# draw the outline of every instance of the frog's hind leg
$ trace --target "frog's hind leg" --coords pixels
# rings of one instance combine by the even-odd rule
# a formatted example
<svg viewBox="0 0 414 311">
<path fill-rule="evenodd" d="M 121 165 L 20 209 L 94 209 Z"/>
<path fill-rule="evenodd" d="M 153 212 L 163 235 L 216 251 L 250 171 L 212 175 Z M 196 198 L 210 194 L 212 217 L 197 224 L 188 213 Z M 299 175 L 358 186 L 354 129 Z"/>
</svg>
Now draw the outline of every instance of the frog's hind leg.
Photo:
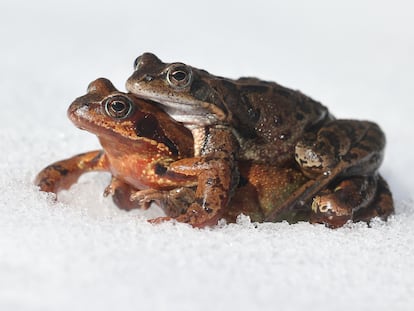
<svg viewBox="0 0 414 311">
<path fill-rule="evenodd" d="M 320 129 L 317 133 L 309 133 L 303 140 L 298 142 L 295 148 L 295 159 L 304 174 L 312 179 L 316 179 L 321 176 L 325 176 L 330 175 L 335 172 L 336 176 L 371 175 L 375 174 L 383 159 L 383 152 L 385 145 L 385 136 L 377 124 L 368 121 L 346 120 L 333 120 Z"/>
<path fill-rule="evenodd" d="M 385 142 L 385 136 L 377 124 L 367 121 L 345 120 L 332 120 L 315 133 L 310 132 L 295 146 L 295 159 L 301 170 L 311 180 L 295 192 L 282 208 L 290 210 L 295 210 L 312 203 L 315 210 L 319 211 L 314 218 L 315 222 L 323 222 L 334 227 L 344 224 L 347 220 L 352 219 L 353 211 L 366 206 L 373 198 L 375 193 L 377 177 L 377 170 L 382 161 Z M 328 211 L 330 207 L 334 209 L 327 214 L 319 215 L 320 210 Z M 335 220 L 330 222 L 330 218 Z"/>
<path fill-rule="evenodd" d="M 312 223 L 323 223 L 329 227 L 334 228 L 340 227 L 350 220 L 355 222 L 360 221 L 364 221 L 368 223 L 371 219 L 378 216 L 385 220 L 394 211 L 392 197 L 387 184 L 382 177 L 377 175 L 366 177 L 352 177 L 345 179 L 331 187 L 320 192 L 313 200 L 310 221 Z"/>
<path fill-rule="evenodd" d="M 383 220 L 387 220 L 390 215 L 394 213 L 394 205 L 392 195 L 389 189 L 387 182 L 378 174 L 377 188 L 375 196 L 373 200 L 366 208 L 362 208 L 356 211 L 353 216 L 353 221 L 363 221 L 369 223 L 370 220 L 375 217 L 379 217 Z"/>
<path fill-rule="evenodd" d="M 322 223 L 329 227 L 334 228 L 342 226 L 348 221 L 354 219 L 354 212 L 360 209 L 363 209 L 369 205 L 375 196 L 377 185 L 377 177 L 351 177 L 343 180 L 333 186 L 323 190 L 314 197 L 311 207 L 312 210 L 310 218 L 310 223 Z"/>
</svg>

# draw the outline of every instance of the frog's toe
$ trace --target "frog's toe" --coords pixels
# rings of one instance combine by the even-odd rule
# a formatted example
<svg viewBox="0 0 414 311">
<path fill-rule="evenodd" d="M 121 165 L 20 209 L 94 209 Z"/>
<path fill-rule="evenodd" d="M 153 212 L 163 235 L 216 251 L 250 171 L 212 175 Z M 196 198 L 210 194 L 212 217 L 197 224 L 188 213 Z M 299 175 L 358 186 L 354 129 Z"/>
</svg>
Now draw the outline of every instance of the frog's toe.
<svg viewBox="0 0 414 311">
<path fill-rule="evenodd" d="M 149 219 L 148 222 L 152 224 L 159 224 L 165 222 L 171 221 L 175 219 L 171 217 L 167 217 L 163 216 L 165 217 L 158 217 L 153 219 Z"/>
<path fill-rule="evenodd" d="M 338 198 L 335 193 L 324 195 L 315 197 L 312 203 L 312 213 L 310 219 L 310 223 L 321 223 L 331 228 L 335 228 L 343 226 L 347 222 L 352 219 L 352 207 L 347 204 L 338 201 Z"/>
<path fill-rule="evenodd" d="M 143 203 L 144 202 L 151 202 L 151 201 L 164 199 L 165 193 L 164 195 L 164 191 L 153 189 L 146 189 L 144 190 L 136 191 L 130 195 L 130 200 Z"/>
<path fill-rule="evenodd" d="M 383 220 L 387 220 L 390 215 L 394 213 L 394 205 L 392 195 L 389 189 L 387 182 L 379 175 L 377 185 L 377 190 L 374 198 L 372 202 L 365 208 L 360 209 L 354 213 L 353 220 L 356 221 L 361 221 L 368 222 L 375 217 L 379 217 Z"/>
<path fill-rule="evenodd" d="M 108 185 L 105 189 L 103 193 L 103 196 L 106 197 L 110 195 L 111 195 L 111 196 L 115 194 L 115 190 L 114 189 L 111 185 L 112 184 Z"/>
<path fill-rule="evenodd" d="M 354 213 L 369 206 L 374 198 L 377 187 L 377 178 L 375 175 L 370 177 L 356 177 L 343 180 L 333 188 L 324 190 L 314 198 L 311 207 L 312 211 L 310 219 L 310 223 L 323 223 L 329 227 L 335 228 L 342 226 L 347 222 L 351 220 L 355 220 Z"/>
</svg>

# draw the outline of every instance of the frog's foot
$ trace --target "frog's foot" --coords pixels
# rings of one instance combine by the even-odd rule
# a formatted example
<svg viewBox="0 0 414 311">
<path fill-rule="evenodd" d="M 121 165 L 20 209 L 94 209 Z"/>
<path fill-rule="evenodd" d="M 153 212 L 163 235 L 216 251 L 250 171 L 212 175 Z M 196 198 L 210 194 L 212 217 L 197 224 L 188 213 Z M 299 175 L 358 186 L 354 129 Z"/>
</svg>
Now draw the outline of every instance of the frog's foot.
<svg viewBox="0 0 414 311">
<path fill-rule="evenodd" d="M 188 223 L 195 227 L 202 227 L 214 225 L 221 219 L 229 203 L 234 191 L 239 183 L 239 173 L 235 156 L 236 152 L 239 148 L 238 143 L 232 131 L 228 127 L 222 126 L 213 126 L 193 129 L 192 132 L 196 141 L 195 148 L 199 156 L 192 158 L 185 158 L 171 163 L 169 167 L 169 171 L 195 177 L 197 181 L 194 201 L 186 210 L 184 214 L 180 215 L 175 219 L 178 221 Z M 201 146 L 197 145 L 201 142 Z"/>
<path fill-rule="evenodd" d="M 186 212 L 174 218 L 177 222 L 187 223 L 196 228 L 202 228 L 217 225 L 218 222 L 223 216 L 221 212 L 216 210 L 209 210 L 208 208 L 204 208 L 200 205 L 196 203 L 192 203 L 188 208 Z"/>
<path fill-rule="evenodd" d="M 211 209 L 204 208 L 199 204 L 195 202 L 196 200 L 195 193 L 192 189 L 186 188 L 180 188 L 169 191 L 159 191 L 151 189 L 140 191 L 133 195 L 133 198 L 140 199 L 147 201 L 157 201 L 168 217 L 159 217 L 148 221 L 152 223 L 159 223 L 167 221 L 174 220 L 178 222 L 187 223 L 195 227 L 203 228 L 202 227 L 215 225 L 221 217 L 219 217 L 217 212 Z M 185 193 L 179 193 L 178 198 L 170 197 L 171 192 L 177 192 L 177 190 Z M 209 214 L 215 214 L 213 217 Z"/>
<path fill-rule="evenodd" d="M 148 209 L 151 203 L 152 202 L 156 200 L 161 201 L 165 199 L 165 196 L 164 191 L 162 191 L 154 189 L 144 189 L 146 190 L 141 190 L 131 193 L 129 197 L 129 201 L 134 203 L 140 206 L 141 209 Z"/>
<path fill-rule="evenodd" d="M 135 201 L 142 205 L 147 206 L 153 201 L 157 202 L 158 204 L 169 217 L 176 217 L 184 213 L 190 205 L 195 199 L 195 192 L 190 188 L 185 187 L 181 187 L 168 191 L 164 191 L 153 189 L 149 189 L 138 191 L 134 193 L 130 196 L 130 200 Z"/>
<path fill-rule="evenodd" d="M 369 223 L 371 219 L 375 217 L 379 217 L 383 220 L 387 220 L 387 219 L 394 211 L 394 207 L 392 195 L 386 182 L 381 176 L 378 176 L 377 189 L 374 199 L 366 208 L 362 208 L 355 212 L 353 217 L 353 221 L 363 221 Z"/>
<path fill-rule="evenodd" d="M 223 212 L 221 205 L 222 196 L 220 196 L 220 192 L 214 193 L 213 191 L 215 187 L 210 186 L 215 186 L 212 180 L 204 181 L 204 176 L 200 173 L 199 180 L 199 184 L 196 191 L 190 195 L 184 205 L 187 208 L 182 208 L 183 204 L 179 205 L 179 213 L 175 213 L 175 220 L 179 222 L 188 223 L 195 227 L 202 228 L 208 226 L 212 226 L 217 224 L 219 219 L 222 218 Z M 209 203 L 203 196 L 204 192 L 208 192 L 211 191 Z M 188 204 L 189 201 L 192 204 Z"/>
<path fill-rule="evenodd" d="M 103 193 L 104 198 L 105 197 L 109 196 L 113 196 L 115 193 L 115 189 L 112 185 L 112 181 L 105 189 Z"/>
<path fill-rule="evenodd" d="M 175 219 L 171 217 L 166 216 L 168 217 L 158 217 L 153 219 L 149 219 L 148 222 L 152 224 L 159 224 L 165 222 L 171 221 Z"/>
<path fill-rule="evenodd" d="M 200 207 L 198 205 L 194 205 L 196 206 L 195 208 L 190 206 L 186 213 L 180 215 L 174 218 L 177 222 L 186 223 L 191 225 L 194 227 L 202 227 L 206 226 L 204 224 L 200 225 L 202 219 L 208 220 L 207 219 L 206 217 L 197 217 L 200 215 L 204 215 L 203 211 L 201 209 L 197 209 Z"/>
<path fill-rule="evenodd" d="M 137 190 L 131 186 L 118 179 L 113 177 L 110 184 L 106 187 L 103 194 L 105 197 L 111 195 L 114 203 L 121 209 L 128 211 L 134 209 L 141 208 L 141 206 L 135 202 L 131 202 L 129 198 L 130 198 L 131 194 L 136 192 Z"/>
<path fill-rule="evenodd" d="M 321 192 L 314 198 L 311 206 L 312 208 L 312 212 L 310 218 L 310 223 L 322 223 L 331 228 L 335 228 L 343 226 L 345 223 L 353 219 L 355 212 L 368 206 L 372 201 L 376 193 L 377 181 L 377 176 L 373 177 L 355 177 L 341 181 L 334 189 L 327 189 Z"/>
<path fill-rule="evenodd" d="M 191 224 L 194 227 L 201 227 L 216 225 L 223 215 L 225 209 L 228 205 L 232 195 L 232 191 L 238 183 L 239 173 L 234 161 L 231 157 L 219 156 L 204 157 L 189 159 L 182 159 L 171 164 L 170 169 L 180 173 L 197 175 L 197 187 L 193 198 L 193 202 L 186 210 L 184 214 L 180 215 L 176 218 L 177 221 Z"/>
</svg>

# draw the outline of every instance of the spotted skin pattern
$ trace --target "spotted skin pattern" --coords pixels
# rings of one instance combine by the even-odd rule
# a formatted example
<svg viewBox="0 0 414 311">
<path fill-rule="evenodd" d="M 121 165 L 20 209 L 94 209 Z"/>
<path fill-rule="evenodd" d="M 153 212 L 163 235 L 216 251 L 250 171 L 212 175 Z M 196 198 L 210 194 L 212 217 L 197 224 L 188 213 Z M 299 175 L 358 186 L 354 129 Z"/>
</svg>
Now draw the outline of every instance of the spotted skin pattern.
<svg viewBox="0 0 414 311">
<path fill-rule="evenodd" d="M 202 226 L 216 222 L 217 216 L 224 212 L 234 194 L 236 183 L 230 182 L 241 178 L 238 169 L 238 163 L 245 160 L 270 167 L 287 168 L 296 166 L 309 180 L 296 189 L 282 205 L 265 216 L 266 221 L 280 220 L 280 215 L 301 214 L 310 210 L 310 221 L 323 223 L 330 227 L 338 227 L 350 220 L 359 220 L 361 214 L 372 215 L 377 213 L 361 212 L 365 209 L 378 211 L 378 215 L 385 219 L 394 211 L 392 196 L 384 179 L 378 175 L 378 169 L 382 161 L 386 138 L 380 128 L 372 122 L 351 120 L 336 120 L 323 105 L 298 91 L 292 90 L 276 83 L 248 77 L 235 80 L 214 75 L 183 63 L 164 63 L 152 53 L 144 53 L 136 59 L 133 73 L 127 81 L 126 86 L 129 91 L 143 98 L 153 101 L 175 119 L 190 129 L 194 138 L 194 155 L 203 158 L 202 162 L 207 176 L 218 167 L 230 175 L 211 186 L 200 173 L 195 203 L 191 204 L 192 216 L 187 222 L 197 226 Z M 225 149 L 220 147 L 220 141 L 229 142 Z M 212 207 L 218 211 L 209 212 Z"/>
</svg>

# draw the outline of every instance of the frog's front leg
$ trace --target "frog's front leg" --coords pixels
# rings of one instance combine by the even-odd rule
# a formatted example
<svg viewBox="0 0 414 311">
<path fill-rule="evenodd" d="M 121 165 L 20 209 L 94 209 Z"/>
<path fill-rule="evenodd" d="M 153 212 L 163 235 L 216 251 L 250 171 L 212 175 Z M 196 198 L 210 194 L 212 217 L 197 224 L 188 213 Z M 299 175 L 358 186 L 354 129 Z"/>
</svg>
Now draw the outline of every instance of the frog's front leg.
<svg viewBox="0 0 414 311">
<path fill-rule="evenodd" d="M 174 219 L 180 222 L 188 223 L 195 227 L 202 227 L 211 225 L 215 225 L 222 216 L 224 207 L 229 203 L 230 196 L 227 190 L 233 188 L 232 173 L 231 166 L 226 158 L 213 158 L 196 157 L 179 160 L 172 163 L 168 168 L 168 172 L 184 174 L 190 178 L 197 177 L 197 188 L 195 192 L 190 188 L 185 187 L 179 188 L 169 191 L 163 191 L 152 189 L 142 190 L 137 192 L 131 196 L 131 200 L 145 202 L 156 201 L 166 213 L 167 217 L 162 217 L 151 221 L 154 222 L 166 221 Z"/>
<path fill-rule="evenodd" d="M 344 120 L 335 120 L 330 122 L 316 133 L 314 137 L 309 137 L 305 140 L 297 144 L 295 157 L 303 173 L 312 179 L 314 183 L 312 190 L 307 192 L 305 197 L 300 197 L 300 202 L 309 202 L 313 199 L 312 207 L 314 213 L 311 217 L 311 221 L 322 222 L 332 227 L 337 227 L 342 225 L 348 220 L 352 219 L 355 211 L 369 207 L 377 192 L 378 168 L 382 161 L 385 144 L 385 136 L 377 125 L 366 121 Z M 388 216 L 393 209 L 392 199 L 391 204 L 386 210 Z M 330 186 L 334 190 L 329 190 Z"/>
<path fill-rule="evenodd" d="M 40 190 L 46 192 L 51 192 L 56 194 L 61 190 L 67 189 L 76 182 L 81 175 L 87 172 L 94 171 L 108 171 L 108 163 L 105 154 L 103 150 L 96 150 L 74 156 L 70 158 L 56 162 L 46 167 L 41 171 L 39 172 L 34 181 L 35 185 L 39 186 Z"/>
<path fill-rule="evenodd" d="M 234 156 L 237 152 L 238 144 L 230 130 L 224 127 L 213 127 L 204 130 L 206 131 L 202 145 L 197 153 L 198 157 L 182 159 L 171 163 L 168 168 L 168 172 L 177 173 L 197 178 L 197 185 L 194 202 L 186 209 L 184 213 L 175 218 L 177 221 L 188 223 L 195 227 L 202 227 L 217 224 L 218 220 L 222 217 L 223 211 L 228 205 L 234 190 L 238 183 L 239 174 Z"/>
<path fill-rule="evenodd" d="M 194 203 L 189 206 L 185 214 L 180 215 L 176 219 L 181 222 L 189 223 L 195 227 L 202 227 L 217 224 L 218 220 L 222 217 L 223 213 L 231 198 L 231 192 L 235 183 L 233 179 L 234 169 L 230 159 L 221 158 L 201 158 L 199 162 L 194 165 L 194 172 L 198 175 L 198 180 Z"/>
<path fill-rule="evenodd" d="M 141 190 L 136 192 L 131 195 L 130 200 L 142 205 L 148 205 L 152 202 L 156 202 L 161 208 L 168 217 L 161 217 L 151 221 L 154 222 L 159 222 L 162 220 L 169 220 L 173 219 L 186 212 L 188 208 L 195 200 L 195 192 L 192 188 L 186 187 L 180 187 L 170 190 L 165 190 L 149 189 Z"/>
<path fill-rule="evenodd" d="M 141 202 L 131 201 L 130 197 L 138 190 L 132 187 L 132 186 L 113 176 L 110 184 L 106 188 L 104 192 L 104 197 L 111 195 L 114 203 L 121 209 L 129 211 L 133 209 L 137 209 L 139 208 L 146 209 L 150 206 L 150 202 Z"/>
<path fill-rule="evenodd" d="M 151 203 L 154 202 L 160 206 L 168 217 L 176 217 L 179 215 L 184 213 L 190 204 L 194 202 L 195 196 L 195 191 L 191 188 L 185 187 L 181 187 L 170 190 L 146 189 L 142 190 L 138 190 L 125 182 L 115 177 L 112 177 L 111 182 L 106 188 L 104 192 L 104 197 L 111 195 L 115 204 L 121 209 L 129 211 L 135 209 L 145 209 L 149 208 Z"/>
</svg>

